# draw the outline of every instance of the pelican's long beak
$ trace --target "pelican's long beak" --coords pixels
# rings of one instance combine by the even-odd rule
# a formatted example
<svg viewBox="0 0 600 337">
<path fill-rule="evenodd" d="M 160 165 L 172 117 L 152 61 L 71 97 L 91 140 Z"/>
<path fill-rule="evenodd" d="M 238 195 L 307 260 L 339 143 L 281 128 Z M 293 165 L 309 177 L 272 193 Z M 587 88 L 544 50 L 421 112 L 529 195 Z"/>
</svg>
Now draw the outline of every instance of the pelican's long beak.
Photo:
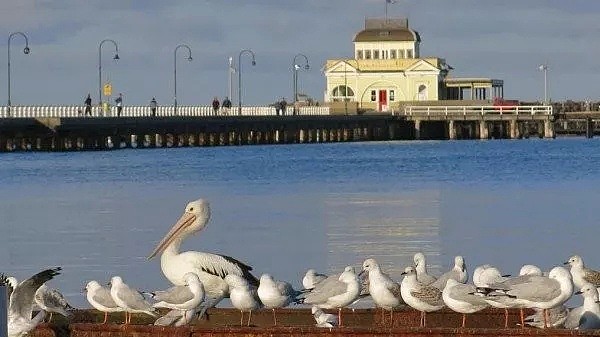
<svg viewBox="0 0 600 337">
<path fill-rule="evenodd" d="M 190 226 L 196 219 L 196 215 L 188 212 L 185 212 L 171 229 L 157 246 L 148 258 L 149 260 L 158 254 L 163 252 L 166 248 L 168 246 L 172 243 L 174 239 L 178 237 L 181 232 L 186 228 Z"/>
</svg>

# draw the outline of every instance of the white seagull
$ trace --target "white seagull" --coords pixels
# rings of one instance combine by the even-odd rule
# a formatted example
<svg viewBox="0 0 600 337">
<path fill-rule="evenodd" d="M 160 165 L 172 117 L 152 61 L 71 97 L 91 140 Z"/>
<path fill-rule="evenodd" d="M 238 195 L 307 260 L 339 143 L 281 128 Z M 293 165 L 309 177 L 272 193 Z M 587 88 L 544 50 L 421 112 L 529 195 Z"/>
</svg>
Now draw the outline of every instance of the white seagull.
<svg viewBox="0 0 600 337">
<path fill-rule="evenodd" d="M 462 328 L 465 328 L 466 324 L 466 314 L 475 313 L 488 307 L 490 305 L 480 296 L 475 294 L 476 290 L 476 286 L 469 284 L 464 284 L 460 283 L 454 279 L 448 279 L 446 286 L 442 293 L 442 297 L 445 304 L 454 311 L 462 314 Z"/>
<path fill-rule="evenodd" d="M 8 289 L 9 298 L 8 309 L 8 337 L 20 337 L 25 335 L 34 329 L 38 324 L 42 322 L 45 316 L 46 312 L 42 309 L 32 319 L 32 315 L 35 293 L 39 287 L 60 273 L 61 268 L 47 269 L 17 284 L 14 288 L 6 276 L 0 274 L 0 284 L 5 285 Z"/>
<path fill-rule="evenodd" d="M 597 288 L 593 284 L 588 284 L 583 286 L 581 290 L 575 293 L 583 295 L 584 300 L 582 312 L 582 316 L 580 317 L 578 329 L 581 330 L 600 329 L 600 305 L 598 302 L 599 298 Z"/>
<path fill-rule="evenodd" d="M 403 300 L 411 307 L 421 312 L 420 324 L 421 328 L 426 326 L 426 312 L 432 312 L 442 309 L 445 305 L 442 296 L 441 290 L 431 285 L 427 285 L 423 284 L 417 280 L 416 270 L 412 267 L 407 267 L 403 273 L 404 277 L 401 283 L 401 292 Z"/>
<path fill-rule="evenodd" d="M 360 284 L 353 267 L 348 266 L 343 273 L 342 272 L 336 282 L 329 282 L 326 280 L 321 283 L 310 292 L 306 294 L 303 303 L 307 304 L 311 304 L 319 308 L 326 309 L 338 309 L 338 321 L 340 326 L 342 326 L 341 311 L 342 308 L 351 304 L 359 298 L 360 290 Z"/>
<path fill-rule="evenodd" d="M 34 299 L 35 303 L 43 310 L 50 313 L 50 317 L 48 321 L 49 323 L 52 319 L 53 313 L 57 313 L 62 315 L 68 318 L 72 316 L 72 313 L 69 311 L 74 309 L 66 300 L 62 294 L 56 289 L 51 289 L 46 286 L 46 284 L 41 285 L 35 293 Z"/>
<path fill-rule="evenodd" d="M 168 280 L 176 285 L 185 285 L 185 274 L 191 272 L 197 274 L 204 287 L 206 299 L 200 314 L 202 316 L 205 310 L 214 306 L 224 298 L 228 296 L 228 286 L 224 279 L 226 275 L 233 274 L 243 277 L 248 280 L 251 285 L 258 286 L 258 280 L 250 273 L 251 267 L 229 256 L 194 251 L 180 252 L 181 243 L 189 236 L 205 228 L 210 218 L 210 207 L 207 201 L 201 199 L 188 203 L 183 214 L 152 252 L 148 258 L 149 259 L 161 253 L 161 269 Z"/>
<path fill-rule="evenodd" d="M 110 294 L 116 304 L 126 312 L 126 319 L 124 324 L 129 324 L 131 321 L 131 313 L 144 313 L 157 318 L 156 309 L 149 303 L 148 303 L 140 292 L 130 287 L 124 283 L 121 277 L 117 276 L 113 276 L 111 279 L 111 287 Z"/>
<path fill-rule="evenodd" d="M 293 302 L 296 301 L 301 292 L 294 289 L 289 283 L 281 281 L 275 281 L 270 274 L 263 274 L 260 278 L 260 283 L 257 292 L 259 297 L 265 308 L 272 309 L 274 322 L 274 325 L 277 325 L 275 312 L 276 308 L 282 308 L 287 306 Z"/>
<path fill-rule="evenodd" d="M 580 289 L 584 286 L 588 284 L 593 284 L 596 288 L 600 287 L 600 272 L 585 267 L 583 260 L 580 256 L 576 255 L 570 257 L 568 261 L 563 264 L 569 265 L 571 274 L 572 274 L 573 282 L 578 289 Z"/>
<path fill-rule="evenodd" d="M 426 285 L 430 284 L 436 281 L 436 277 L 432 275 L 428 274 L 426 262 L 426 258 L 424 254 L 420 252 L 414 254 L 413 260 L 414 262 L 417 275 L 417 280 Z"/>
<path fill-rule="evenodd" d="M 162 308 L 173 309 L 181 311 L 183 315 L 186 311 L 191 310 L 199 306 L 204 299 L 205 291 L 204 293 L 204 288 L 197 275 L 193 273 L 187 273 L 185 276 L 185 285 L 181 286 L 175 286 L 163 291 L 150 292 L 151 297 L 157 302 L 152 305 L 155 308 Z"/>
<path fill-rule="evenodd" d="M 507 280 L 510 275 L 502 275 L 500 271 L 496 268 L 488 264 L 476 267 L 473 273 L 473 282 L 475 287 L 482 288 L 487 288 L 494 284 L 503 282 Z M 508 306 L 499 304 L 496 306 L 504 309 L 505 316 L 504 327 L 508 327 Z M 485 302 L 489 305 L 491 303 Z M 541 276 L 541 269 L 540 274 Z"/>
<path fill-rule="evenodd" d="M 95 309 L 104 313 L 104 320 L 101 324 L 106 324 L 108 317 L 108 312 L 120 312 L 124 310 L 118 306 L 112 298 L 111 294 L 109 289 L 102 287 L 99 282 L 94 280 L 88 282 L 84 290 L 86 291 L 86 297 L 88 301 Z"/>
<path fill-rule="evenodd" d="M 390 311 L 390 319 L 392 325 L 393 323 L 393 310 L 404 305 L 401 294 L 401 285 L 394 281 L 386 274 L 382 272 L 379 265 L 375 259 L 370 258 L 363 262 L 363 273 L 368 273 L 369 283 L 369 292 L 375 304 L 382 309 L 382 315 L 384 310 Z"/>
<path fill-rule="evenodd" d="M 230 274 L 225 277 L 225 280 L 229 286 L 230 298 L 233 306 L 241 312 L 240 326 L 244 325 L 243 324 L 244 312 L 249 312 L 247 326 L 250 326 L 252 311 L 260 308 L 262 305 L 258 296 L 256 288 L 251 286 L 248 281 L 244 278 L 234 274 Z"/>
<path fill-rule="evenodd" d="M 309 290 L 314 289 L 316 285 L 327 278 L 327 275 L 321 274 L 316 272 L 315 269 L 308 269 L 305 275 L 302 280 L 302 284 L 304 288 L 304 289 Z"/>
<path fill-rule="evenodd" d="M 314 306 L 310 309 L 316 322 L 316 327 L 325 328 L 330 328 L 337 327 L 339 324 L 338 317 L 335 315 L 326 313 L 320 308 Z"/>
<path fill-rule="evenodd" d="M 443 290 L 446 285 L 446 281 L 449 279 L 454 279 L 460 283 L 466 283 L 468 279 L 467 269 L 466 268 L 464 258 L 461 256 L 456 256 L 454 260 L 454 267 L 449 271 L 440 276 L 435 282 L 431 283 L 432 286 L 438 288 L 440 291 Z"/>
</svg>

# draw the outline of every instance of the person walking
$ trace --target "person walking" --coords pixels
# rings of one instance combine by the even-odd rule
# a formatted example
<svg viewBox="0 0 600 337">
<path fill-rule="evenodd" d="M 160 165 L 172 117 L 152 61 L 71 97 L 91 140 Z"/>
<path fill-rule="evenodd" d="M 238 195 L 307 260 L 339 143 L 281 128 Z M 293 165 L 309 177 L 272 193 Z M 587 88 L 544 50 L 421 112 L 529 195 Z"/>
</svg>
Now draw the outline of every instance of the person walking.
<svg viewBox="0 0 600 337">
<path fill-rule="evenodd" d="M 222 111 L 223 115 L 228 115 L 229 112 L 231 108 L 232 104 L 232 103 L 228 97 L 229 96 L 226 96 L 222 103 Z"/>
<path fill-rule="evenodd" d="M 90 94 L 88 93 L 87 97 L 84 102 L 85 106 L 85 114 L 87 117 L 87 115 L 91 116 L 91 106 L 92 102 Z"/>
<path fill-rule="evenodd" d="M 123 108 L 122 99 L 122 93 L 119 93 L 119 95 L 115 100 L 115 101 L 117 108 L 117 117 L 120 117 Z"/>
<path fill-rule="evenodd" d="M 153 97 L 150 103 L 151 112 L 151 116 L 154 117 L 156 116 L 157 105 L 157 101 L 156 101 L 155 97 Z"/>
<path fill-rule="evenodd" d="M 220 103 L 218 97 L 215 96 L 212 102 L 213 111 L 213 115 L 217 116 L 220 107 Z"/>
</svg>

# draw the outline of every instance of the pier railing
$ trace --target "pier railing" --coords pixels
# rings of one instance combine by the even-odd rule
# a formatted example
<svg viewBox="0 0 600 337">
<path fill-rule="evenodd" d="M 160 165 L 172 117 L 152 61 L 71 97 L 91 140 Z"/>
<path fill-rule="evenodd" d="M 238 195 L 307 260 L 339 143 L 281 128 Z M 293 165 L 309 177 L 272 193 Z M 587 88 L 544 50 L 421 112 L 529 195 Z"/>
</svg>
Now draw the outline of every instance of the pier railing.
<svg viewBox="0 0 600 337">
<path fill-rule="evenodd" d="M 518 115 L 541 116 L 548 116 L 553 115 L 553 107 L 551 106 L 531 105 L 533 106 L 406 106 L 403 110 L 395 111 L 394 115 L 417 117 L 446 117 L 451 118 L 455 117 L 468 116 L 473 117 L 473 116 L 500 115 Z"/>
<path fill-rule="evenodd" d="M 85 106 L 13 106 L 9 108 L 6 106 L 0 106 L 0 118 L 31 118 L 58 117 L 62 118 L 75 117 L 85 117 Z M 156 110 L 156 116 L 194 116 L 198 117 L 207 116 L 239 116 L 237 107 L 233 107 L 227 110 L 221 109 L 215 114 L 211 106 L 178 106 L 176 114 L 174 106 L 159 106 Z M 241 110 L 241 116 L 275 116 L 276 112 L 275 108 L 270 106 L 243 106 Z M 151 107 L 146 106 L 124 106 L 120 117 L 143 117 L 152 115 Z M 319 106 L 304 106 L 297 108 L 296 115 L 330 115 L 329 107 Z M 117 116 L 117 108 L 114 106 L 105 111 L 101 107 L 95 106 L 91 108 L 91 116 L 97 118 Z M 285 115 L 293 115 L 293 107 L 287 107 Z"/>
</svg>

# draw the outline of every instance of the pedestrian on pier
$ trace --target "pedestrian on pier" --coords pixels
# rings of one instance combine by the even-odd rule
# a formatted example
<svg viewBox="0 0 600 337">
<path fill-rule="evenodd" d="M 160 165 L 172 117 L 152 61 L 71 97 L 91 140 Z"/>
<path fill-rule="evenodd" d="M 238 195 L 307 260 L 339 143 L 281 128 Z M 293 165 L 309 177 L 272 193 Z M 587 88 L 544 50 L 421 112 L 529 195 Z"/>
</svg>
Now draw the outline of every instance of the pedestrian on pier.
<svg viewBox="0 0 600 337">
<path fill-rule="evenodd" d="M 285 115 L 286 111 L 287 103 L 284 97 L 282 97 L 282 99 L 280 103 L 281 111 L 282 116 Z"/>
<path fill-rule="evenodd" d="M 213 115 L 217 115 L 220 107 L 220 103 L 218 97 L 215 96 L 212 102 L 213 111 Z"/>
<path fill-rule="evenodd" d="M 153 97 L 150 103 L 151 112 L 151 116 L 154 117 L 156 116 L 157 105 L 157 101 L 156 101 L 155 97 Z"/>
<path fill-rule="evenodd" d="M 87 115 L 91 116 L 91 107 L 92 101 L 89 92 L 84 102 L 85 104 L 85 114 L 87 117 Z"/>
<path fill-rule="evenodd" d="M 222 107 L 222 114 L 224 115 L 228 115 L 229 111 L 231 108 L 232 104 L 228 96 L 226 96 L 221 105 Z"/>
<path fill-rule="evenodd" d="M 120 117 L 123 108 L 122 101 L 122 93 L 119 93 L 119 95 L 115 100 L 115 101 L 117 108 L 117 116 Z"/>
</svg>

